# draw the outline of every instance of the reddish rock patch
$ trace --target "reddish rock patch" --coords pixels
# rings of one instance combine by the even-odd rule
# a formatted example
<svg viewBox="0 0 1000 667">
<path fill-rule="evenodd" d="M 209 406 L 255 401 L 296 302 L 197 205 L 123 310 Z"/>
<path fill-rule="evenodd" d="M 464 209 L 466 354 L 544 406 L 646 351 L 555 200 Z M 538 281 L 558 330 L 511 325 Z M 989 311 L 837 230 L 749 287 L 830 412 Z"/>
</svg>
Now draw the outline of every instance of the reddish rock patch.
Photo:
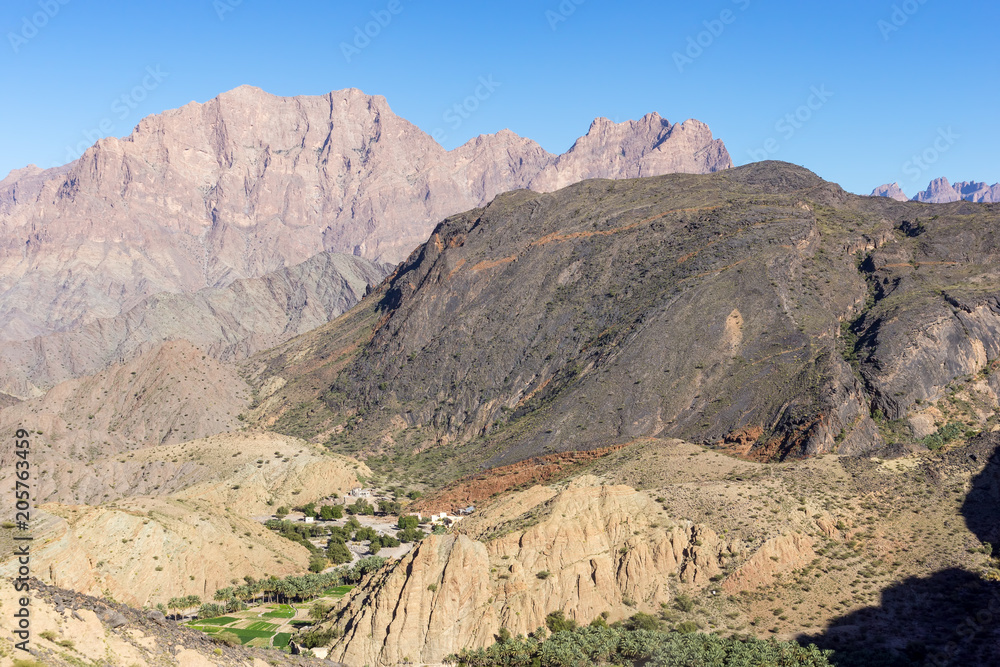
<svg viewBox="0 0 1000 667">
<path fill-rule="evenodd" d="M 589 462 L 621 449 L 631 443 L 586 451 L 576 451 L 553 454 L 529 459 L 472 475 L 456 481 L 441 490 L 418 501 L 410 507 L 414 510 L 423 510 L 449 508 L 455 511 L 518 487 L 549 482 L 568 475 L 581 464 Z"/>
</svg>

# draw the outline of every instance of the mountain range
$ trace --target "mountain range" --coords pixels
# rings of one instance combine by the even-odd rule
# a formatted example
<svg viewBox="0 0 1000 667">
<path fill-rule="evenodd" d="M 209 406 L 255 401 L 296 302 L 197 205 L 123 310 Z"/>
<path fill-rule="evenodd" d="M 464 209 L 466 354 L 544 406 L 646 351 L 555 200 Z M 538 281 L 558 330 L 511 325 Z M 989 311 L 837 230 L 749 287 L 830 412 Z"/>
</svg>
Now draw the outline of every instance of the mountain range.
<svg viewBox="0 0 1000 667">
<path fill-rule="evenodd" d="M 970 643 L 958 635 L 996 599 L 1000 562 L 992 557 L 1000 483 L 1000 205 L 962 198 L 988 188 L 935 180 L 926 198 L 955 195 L 948 203 L 909 202 L 896 184 L 856 197 L 801 166 L 769 161 L 734 168 L 724 146 L 697 120 L 673 125 L 655 114 L 619 124 L 598 118 L 565 154 L 553 155 L 509 131 L 481 136 L 450 152 L 391 111 L 383 98 L 352 90 L 286 99 L 243 86 L 211 100 L 144 119 L 127 139 L 102 139 L 69 166 L 15 170 L 0 187 L 0 484 L 14 488 L 19 428 L 32 440 L 32 571 L 38 578 L 36 658 L 60 666 L 112 656 L 123 664 L 294 664 L 186 635 L 148 608 L 182 595 L 221 600 L 226 587 L 329 567 L 323 544 L 268 530 L 261 521 L 369 486 L 408 513 L 461 513 L 462 519 L 359 571 L 354 590 L 328 590 L 330 606 L 307 614 L 310 596 L 301 597 L 291 636 L 346 664 L 442 663 L 450 655 L 499 643 L 501 652 L 539 639 L 562 623 L 581 625 L 580 636 L 740 641 L 746 635 L 836 647 L 835 664 L 909 665 L 952 645 L 955 664 L 993 664 L 998 630 L 987 623 Z M 282 611 L 229 610 L 251 645 L 270 645 Z M 0 575 L 15 576 L 14 523 L 0 526 Z M 354 558 L 377 550 L 368 539 L 347 538 Z M 558 651 L 572 635 L 558 632 L 545 650 Z M 3 494 L 0 507 L 13 517 L 15 495 Z M 3 665 L 14 649 L 0 636 Z"/>
<path fill-rule="evenodd" d="M 911 200 L 928 203 L 947 203 L 962 200 L 985 203 L 993 203 L 1000 202 L 1000 184 L 989 185 L 985 182 L 965 181 L 952 184 L 948 179 L 943 177 L 932 180 L 926 189 L 918 193 Z M 873 191 L 871 196 L 888 197 L 905 202 L 908 198 L 897 182 L 880 186 Z"/>
<path fill-rule="evenodd" d="M 24 340 L 67 330 L 121 314 L 154 294 L 224 287 L 239 279 L 254 278 L 300 263 L 326 250 L 394 264 L 404 258 L 445 215 L 484 204 L 501 192 L 521 188 L 551 191 L 585 178 L 627 178 L 683 171 L 703 174 L 732 166 L 726 147 L 698 120 L 674 125 L 654 114 L 618 125 L 601 118 L 564 155 L 550 155 L 534 142 L 507 131 L 478 137 L 448 152 L 428 135 L 392 112 L 384 98 L 349 89 L 318 96 L 278 97 L 244 85 L 202 104 L 195 103 L 143 119 L 126 139 L 102 138 L 73 163 L 49 170 L 30 167 L 12 172 L 0 185 L 0 340 Z"/>
</svg>

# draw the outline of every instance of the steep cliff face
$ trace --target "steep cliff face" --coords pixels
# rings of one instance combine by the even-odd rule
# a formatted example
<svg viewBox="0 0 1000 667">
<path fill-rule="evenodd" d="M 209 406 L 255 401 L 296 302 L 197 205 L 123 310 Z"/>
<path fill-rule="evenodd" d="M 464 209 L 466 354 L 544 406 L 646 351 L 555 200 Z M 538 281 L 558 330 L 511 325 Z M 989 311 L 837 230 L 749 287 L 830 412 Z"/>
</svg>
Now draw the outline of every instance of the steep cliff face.
<svg viewBox="0 0 1000 667">
<path fill-rule="evenodd" d="M 431 536 L 398 563 L 372 576 L 325 625 L 338 627 L 345 633 L 332 645 L 330 658 L 350 664 L 393 664 L 408 659 L 435 664 L 458 649 L 486 645 L 501 628 L 525 634 L 544 624 L 547 613 L 563 609 L 567 616 L 586 623 L 607 610 L 612 621 L 634 613 L 636 608 L 651 611 L 672 599 L 671 576 L 695 587 L 704 587 L 719 570 L 720 557 L 727 548 L 708 527 L 670 520 L 659 506 L 642 493 L 625 486 L 601 486 L 594 477 L 582 477 L 554 495 L 537 488 L 515 494 L 489 516 L 476 518 L 479 528 L 508 533 L 489 539 L 483 533 Z M 522 514 L 501 520 L 514 504 Z"/>
<path fill-rule="evenodd" d="M 990 226 L 997 209 L 960 202 L 928 219 L 914 215 L 902 221 L 900 239 L 871 253 L 861 265 L 869 280 L 872 304 L 850 327 L 858 337 L 857 350 L 860 372 L 873 396 L 873 405 L 890 419 L 898 419 L 919 408 L 918 403 L 939 401 L 951 383 L 970 378 L 986 370 L 1000 355 L 1000 286 L 991 267 L 1000 259 L 1000 243 Z"/>
<path fill-rule="evenodd" d="M 874 189 L 870 196 L 885 197 L 893 199 L 897 201 L 908 201 L 909 199 L 897 183 L 893 183 L 880 186 Z"/>
<path fill-rule="evenodd" d="M 449 153 L 412 124 L 392 113 L 384 98 L 349 89 L 322 96 L 277 97 L 245 85 L 202 104 L 195 103 L 143 119 L 128 138 L 102 138 L 77 161 L 57 170 L 24 169 L 0 182 L 0 339 L 27 339 L 118 315 L 153 294 L 224 286 L 238 279 L 257 277 L 303 261 L 322 251 L 337 251 L 395 263 L 426 238 L 434 223 L 447 215 L 486 203 L 500 192 L 523 187 L 555 187 L 590 175 L 613 178 L 673 170 L 708 172 L 732 166 L 728 155 L 703 124 L 690 122 L 675 127 L 653 115 L 633 124 L 598 124 L 563 163 L 532 142 L 507 131 L 480 137 Z"/>
</svg>

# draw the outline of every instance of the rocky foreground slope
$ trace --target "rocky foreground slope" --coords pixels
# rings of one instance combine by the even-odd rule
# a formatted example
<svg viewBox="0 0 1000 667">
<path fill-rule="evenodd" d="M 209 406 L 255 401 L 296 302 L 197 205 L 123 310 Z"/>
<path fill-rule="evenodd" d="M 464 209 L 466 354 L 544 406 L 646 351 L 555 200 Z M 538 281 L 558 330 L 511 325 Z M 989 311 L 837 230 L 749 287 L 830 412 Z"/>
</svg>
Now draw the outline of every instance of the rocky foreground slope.
<svg viewBox="0 0 1000 667">
<path fill-rule="evenodd" d="M 588 181 L 548 195 L 521 191 L 502 195 L 486 207 L 447 219 L 383 286 L 345 317 L 256 358 L 247 366 L 260 395 L 253 416 L 279 430 L 326 441 L 346 451 L 437 447 L 446 466 L 456 459 L 447 447 L 465 447 L 463 460 L 496 465 L 554 451 L 594 449 L 646 436 L 667 436 L 720 444 L 743 456 L 773 459 L 835 451 L 848 454 L 871 452 L 906 437 L 886 436 L 879 420 L 910 420 L 912 443 L 944 425 L 922 413 L 958 379 L 984 372 L 1000 354 L 1000 288 L 994 271 L 1000 252 L 994 233 L 1000 213 L 994 206 L 963 202 L 935 207 L 852 195 L 798 167 L 781 163 L 761 163 L 708 176 L 680 175 L 625 181 Z M 996 405 L 995 375 L 984 378 L 987 404 Z"/>
<path fill-rule="evenodd" d="M 337 251 L 395 263 L 407 255 L 442 217 L 487 202 L 500 192 L 525 187 L 554 189 L 584 178 L 645 176 L 675 171 L 708 172 L 732 166 L 724 146 L 697 120 L 674 125 L 654 114 L 618 125 L 599 118 L 568 152 L 558 157 L 509 131 L 480 137 L 448 152 L 427 134 L 391 112 L 384 98 L 349 89 L 320 96 L 277 97 L 245 85 L 203 104 L 195 103 L 143 119 L 126 139 L 103 138 L 70 165 L 44 171 L 28 168 L 14 172 L 0 183 L 0 340 L 24 340 L 119 315 L 153 294 L 226 286 L 237 279 L 258 277 L 301 262 L 322 251 Z"/>
<path fill-rule="evenodd" d="M 17 665 L 16 660 L 52 667 L 77 667 L 82 664 L 148 667 L 211 667 L 223 665 L 229 667 L 301 666 L 323 664 L 317 660 L 293 656 L 277 651 L 225 645 L 198 631 L 180 626 L 155 611 L 144 611 L 118 603 L 43 584 L 37 581 L 32 582 L 31 635 L 28 653 L 14 647 L 21 639 L 11 634 L 16 628 L 13 612 L 18 606 L 18 595 L 10 581 L 4 581 L 0 589 L 0 605 L 6 612 L 0 621 L 0 666 Z"/>
</svg>

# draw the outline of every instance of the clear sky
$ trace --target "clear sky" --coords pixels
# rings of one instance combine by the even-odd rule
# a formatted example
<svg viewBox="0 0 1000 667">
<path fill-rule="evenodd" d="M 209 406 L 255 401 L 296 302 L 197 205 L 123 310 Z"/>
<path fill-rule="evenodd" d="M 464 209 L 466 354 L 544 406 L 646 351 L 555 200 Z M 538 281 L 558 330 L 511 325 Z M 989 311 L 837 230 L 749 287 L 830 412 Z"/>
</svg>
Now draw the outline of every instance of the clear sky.
<svg viewBox="0 0 1000 667">
<path fill-rule="evenodd" d="M 246 83 L 279 95 L 320 94 L 349 86 L 386 97 L 394 111 L 454 148 L 477 134 L 508 128 L 561 153 L 600 115 L 621 122 L 655 110 L 673 122 L 698 117 L 725 141 L 737 165 L 768 157 L 801 164 L 851 191 L 865 193 L 883 182 L 898 181 L 911 197 L 937 175 L 956 180 L 1000 181 L 997 71 L 1000 64 L 999 3 L 958 0 L 851 0 L 838 2 L 742 0 L 672 2 L 591 0 L 495 1 L 409 0 L 268 2 L 264 0 L 5 0 L 0 11 L 0 176 L 31 162 L 48 168 L 68 161 L 100 135 L 126 136 L 142 116 L 201 100 Z M 477 108 L 457 115 L 454 104 Z"/>
</svg>

